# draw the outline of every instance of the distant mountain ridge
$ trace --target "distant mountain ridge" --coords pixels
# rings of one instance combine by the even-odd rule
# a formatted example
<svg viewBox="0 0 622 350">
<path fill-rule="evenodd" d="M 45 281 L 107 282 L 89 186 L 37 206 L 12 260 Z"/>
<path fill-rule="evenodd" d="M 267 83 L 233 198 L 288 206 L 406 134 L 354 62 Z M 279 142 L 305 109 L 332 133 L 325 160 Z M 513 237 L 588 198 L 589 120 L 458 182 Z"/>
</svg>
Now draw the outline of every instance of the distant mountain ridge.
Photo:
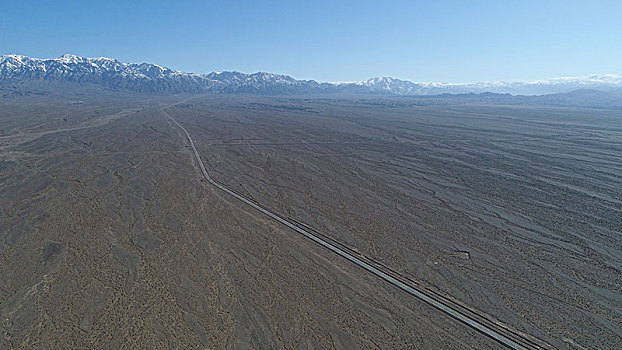
<svg viewBox="0 0 622 350">
<path fill-rule="evenodd" d="M 410 96 L 475 93 L 489 92 L 532 95 L 562 93 L 580 89 L 594 89 L 608 91 L 622 89 L 622 75 L 609 74 L 580 77 L 559 78 L 532 82 L 489 82 L 460 84 L 448 83 L 418 83 L 386 77 L 373 78 L 363 82 L 339 83 L 321 83 L 311 80 L 298 80 L 289 76 L 262 72 L 251 74 L 236 72 L 215 72 L 207 74 L 197 74 L 178 71 L 150 63 L 124 63 L 115 59 L 102 57 L 88 58 L 67 54 L 60 57 L 51 59 L 41 59 L 18 55 L 5 55 L 0 57 L 0 82 L 36 80 L 95 84 L 109 89 L 156 93 L 224 93 L 287 94 L 341 93 L 372 94 Z"/>
<path fill-rule="evenodd" d="M 96 84 L 115 90 L 129 90 L 139 92 L 172 93 L 189 93 L 208 92 L 215 93 L 238 92 L 253 92 L 264 93 L 277 92 L 281 89 L 302 92 L 309 87 L 314 88 L 317 83 L 311 84 L 285 76 L 265 73 L 247 74 L 235 72 L 213 73 L 202 75 L 177 71 L 154 64 L 144 63 L 124 63 L 115 59 L 99 57 L 95 58 L 87 58 L 70 55 L 64 55 L 58 58 L 50 59 L 40 59 L 17 55 L 8 55 L 0 57 L 0 80 L 5 81 L 38 80 Z"/>
<path fill-rule="evenodd" d="M 610 74 L 596 74 L 582 77 L 566 77 L 528 82 L 501 82 L 453 83 L 416 83 L 385 77 L 373 78 L 357 84 L 368 87 L 372 91 L 384 91 L 399 95 L 435 95 L 447 93 L 456 94 L 489 92 L 496 93 L 504 93 L 530 95 L 538 95 L 562 93 L 578 90 L 593 89 L 607 91 L 622 89 L 622 75 Z"/>
</svg>

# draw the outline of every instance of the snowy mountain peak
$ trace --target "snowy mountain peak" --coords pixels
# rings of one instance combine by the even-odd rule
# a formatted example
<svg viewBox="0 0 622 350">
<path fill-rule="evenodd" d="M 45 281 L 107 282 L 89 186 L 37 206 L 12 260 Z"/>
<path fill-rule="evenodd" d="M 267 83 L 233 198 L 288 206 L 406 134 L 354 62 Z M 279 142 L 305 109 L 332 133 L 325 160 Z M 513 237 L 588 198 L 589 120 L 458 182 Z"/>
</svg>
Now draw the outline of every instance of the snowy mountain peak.
<svg viewBox="0 0 622 350">
<path fill-rule="evenodd" d="M 329 92 L 403 95 L 431 95 L 447 93 L 476 93 L 489 92 L 534 95 L 567 92 L 579 89 L 592 89 L 609 90 L 622 89 L 622 74 L 596 74 L 580 77 L 566 77 L 528 82 L 431 83 L 417 83 L 390 77 L 376 77 L 360 82 L 336 83 L 318 83 L 312 80 L 297 80 L 289 76 L 262 72 L 248 74 L 237 72 L 216 72 L 204 75 L 182 72 L 158 65 L 147 63 L 124 63 L 112 58 L 101 57 L 87 58 L 66 53 L 58 58 L 42 59 L 13 54 L 0 57 L 0 83 L 8 81 L 40 80 L 99 85 L 109 89 L 142 92 L 169 93 L 245 93 L 280 94 L 331 93 Z"/>
<path fill-rule="evenodd" d="M 69 54 L 64 54 L 55 60 L 65 63 L 77 63 L 87 59 L 83 59 L 75 55 Z"/>
<path fill-rule="evenodd" d="M 447 93 L 481 93 L 486 92 L 520 94 L 529 95 L 546 94 L 567 92 L 579 89 L 593 89 L 610 90 L 622 88 L 622 75 L 612 74 L 595 74 L 581 77 L 566 77 L 527 82 L 505 82 L 501 81 L 469 83 L 461 83 L 413 82 L 386 77 L 376 77 L 360 83 L 374 91 L 380 91 L 400 95 L 429 95 Z"/>
<path fill-rule="evenodd" d="M 288 76 L 261 72 L 250 74 L 235 72 L 223 72 L 219 74 L 214 73 L 202 75 L 178 71 L 155 64 L 145 63 L 124 63 L 115 59 L 103 57 L 91 58 L 80 57 L 72 54 L 65 54 L 57 58 L 49 59 L 40 59 L 17 55 L 7 55 L 0 57 L 0 81 L 12 81 L 35 80 L 65 82 L 84 84 L 93 84 L 116 90 L 129 90 L 139 92 L 172 93 L 196 93 L 200 92 L 223 93 L 237 93 L 235 92 L 282 94 L 317 92 L 318 83 L 310 81 L 299 81 Z"/>
<path fill-rule="evenodd" d="M 5 55 L 0 57 L 0 63 L 9 62 L 21 62 L 27 59 L 29 59 L 29 57 L 21 55 L 11 54 L 9 55 Z"/>
<path fill-rule="evenodd" d="M 21 55 L 15 54 L 8 54 L 10 55 L 5 55 L 1 57 L 2 60 L 9 59 L 21 60 L 29 58 L 29 57 Z"/>
</svg>

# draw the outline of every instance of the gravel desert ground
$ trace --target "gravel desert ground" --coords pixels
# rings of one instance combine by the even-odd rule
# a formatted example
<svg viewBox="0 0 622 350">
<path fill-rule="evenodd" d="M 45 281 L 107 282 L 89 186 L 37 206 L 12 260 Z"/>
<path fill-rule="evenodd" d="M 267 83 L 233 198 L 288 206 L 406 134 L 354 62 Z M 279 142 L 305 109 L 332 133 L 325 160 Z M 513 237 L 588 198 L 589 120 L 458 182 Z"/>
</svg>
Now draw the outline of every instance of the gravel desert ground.
<svg viewBox="0 0 622 350">
<path fill-rule="evenodd" d="M 190 132 L 213 179 L 289 218 L 294 218 L 424 284 L 449 295 L 556 348 L 617 348 L 622 342 L 622 111 L 613 109 L 434 103 L 408 98 L 206 96 L 78 95 L 62 96 L 11 96 L 0 100 L 0 348 L 342 348 L 456 348 L 500 348 L 498 343 L 347 262 L 218 190 L 203 180 L 185 136 L 165 117 L 162 108 Z"/>
</svg>

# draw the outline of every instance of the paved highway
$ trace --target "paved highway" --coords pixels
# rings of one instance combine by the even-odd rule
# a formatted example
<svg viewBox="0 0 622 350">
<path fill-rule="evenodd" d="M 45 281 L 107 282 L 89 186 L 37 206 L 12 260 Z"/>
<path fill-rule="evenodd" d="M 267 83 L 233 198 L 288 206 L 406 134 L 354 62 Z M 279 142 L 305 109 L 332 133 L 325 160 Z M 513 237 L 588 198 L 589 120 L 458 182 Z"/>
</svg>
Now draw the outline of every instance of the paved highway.
<svg viewBox="0 0 622 350">
<path fill-rule="evenodd" d="M 552 347 L 544 342 L 531 336 L 512 329 L 508 326 L 448 296 L 423 286 L 416 282 L 373 259 L 365 256 L 353 249 L 344 245 L 304 224 L 290 218 L 284 217 L 237 193 L 212 179 L 209 175 L 191 136 L 189 132 L 171 116 L 166 112 L 165 108 L 160 109 L 164 116 L 182 130 L 185 134 L 204 177 L 209 183 L 269 217 L 295 231 L 334 253 L 344 258 L 411 295 L 445 313 L 511 349 L 548 349 Z"/>
</svg>

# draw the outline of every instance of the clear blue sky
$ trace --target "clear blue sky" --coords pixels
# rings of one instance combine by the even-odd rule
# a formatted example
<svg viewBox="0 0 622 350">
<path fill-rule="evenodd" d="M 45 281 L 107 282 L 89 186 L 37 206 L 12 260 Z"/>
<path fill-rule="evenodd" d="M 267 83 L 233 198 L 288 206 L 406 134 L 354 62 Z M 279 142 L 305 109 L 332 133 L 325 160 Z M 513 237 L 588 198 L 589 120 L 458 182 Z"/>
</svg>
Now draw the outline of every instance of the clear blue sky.
<svg viewBox="0 0 622 350">
<path fill-rule="evenodd" d="M 91 57 L 104 56 L 135 62 L 151 62 L 186 71 L 201 73 L 223 70 L 236 70 L 244 72 L 266 71 L 321 81 L 354 81 L 376 76 L 389 76 L 416 81 L 462 82 L 496 80 L 526 80 L 597 73 L 622 73 L 622 1 L 555 1 L 509 1 L 501 0 L 479 1 L 389 1 L 341 1 L 335 0 L 295 1 L 162 1 L 156 0 L 56 1 L 3 0 L 0 9 L 0 54 L 17 53 L 42 58 L 55 57 L 68 53 Z"/>
</svg>

